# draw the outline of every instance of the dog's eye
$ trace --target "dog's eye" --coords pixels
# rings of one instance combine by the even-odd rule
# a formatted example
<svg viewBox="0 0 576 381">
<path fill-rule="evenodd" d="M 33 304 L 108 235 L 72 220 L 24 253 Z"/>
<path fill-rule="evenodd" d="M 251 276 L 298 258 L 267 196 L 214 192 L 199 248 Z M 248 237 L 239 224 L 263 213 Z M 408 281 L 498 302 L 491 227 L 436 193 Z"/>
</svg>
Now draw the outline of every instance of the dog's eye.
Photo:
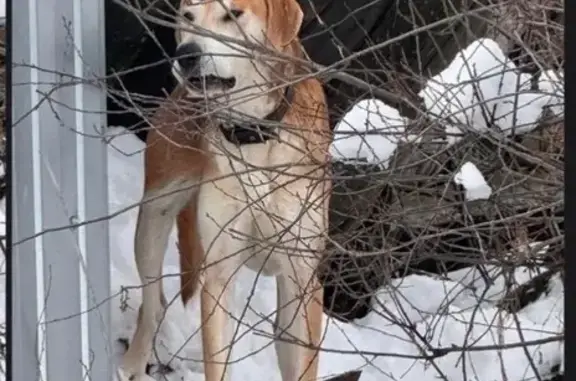
<svg viewBox="0 0 576 381">
<path fill-rule="evenodd" d="M 194 13 L 188 12 L 184 12 L 182 15 L 184 18 L 190 22 L 194 22 L 195 18 L 193 14 Z"/>
<path fill-rule="evenodd" d="M 243 15 L 244 11 L 242 10 L 236 9 L 232 9 L 223 17 L 223 21 L 225 22 L 229 22 L 235 20 L 233 19 L 237 19 Z"/>
</svg>

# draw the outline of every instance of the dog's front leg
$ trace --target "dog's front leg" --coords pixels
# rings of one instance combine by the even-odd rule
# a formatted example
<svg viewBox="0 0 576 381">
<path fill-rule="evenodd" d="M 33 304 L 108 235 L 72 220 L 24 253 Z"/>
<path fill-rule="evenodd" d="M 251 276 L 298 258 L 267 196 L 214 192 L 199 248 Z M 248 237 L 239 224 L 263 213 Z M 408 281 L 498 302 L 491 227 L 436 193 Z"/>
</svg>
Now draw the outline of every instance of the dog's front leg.
<svg viewBox="0 0 576 381">
<path fill-rule="evenodd" d="M 120 380 L 141 381 L 152 379 L 146 375 L 146 366 L 152 353 L 153 340 L 166 303 L 163 293 L 161 279 L 163 261 L 170 233 L 176 216 L 186 203 L 192 194 L 191 182 L 178 181 L 158 189 L 146 191 L 138 215 L 135 238 L 135 259 L 140 279 L 142 283 L 142 303 L 139 310 L 137 325 L 135 333 L 124 356 L 120 373 Z"/>
<path fill-rule="evenodd" d="M 316 266 L 297 257 L 293 262 L 293 270 L 277 277 L 277 287 L 278 301 L 275 332 L 276 338 L 276 349 L 283 381 L 316 381 L 318 369 L 318 352 L 315 348 L 319 348 L 321 336 L 323 311 L 322 305 L 323 297 L 323 290 L 315 274 Z"/>
<path fill-rule="evenodd" d="M 221 381 L 228 380 L 230 372 L 228 362 L 232 344 L 232 329 L 229 309 L 231 296 L 233 271 L 231 267 L 215 265 L 214 268 L 206 270 L 204 274 L 204 280 L 201 293 L 201 306 L 203 351 L 206 381 Z"/>
<path fill-rule="evenodd" d="M 229 230 L 236 229 L 243 231 L 248 224 L 247 214 L 238 214 L 238 208 L 225 202 L 221 192 L 217 187 L 204 186 L 201 190 L 198 203 L 199 233 L 205 260 L 202 271 L 201 306 L 203 354 L 206 381 L 222 381 L 230 379 L 230 371 L 228 362 L 232 344 L 233 335 L 231 313 L 229 308 L 232 295 L 234 275 L 242 263 L 243 251 L 246 247 L 245 237 L 234 237 Z"/>
</svg>

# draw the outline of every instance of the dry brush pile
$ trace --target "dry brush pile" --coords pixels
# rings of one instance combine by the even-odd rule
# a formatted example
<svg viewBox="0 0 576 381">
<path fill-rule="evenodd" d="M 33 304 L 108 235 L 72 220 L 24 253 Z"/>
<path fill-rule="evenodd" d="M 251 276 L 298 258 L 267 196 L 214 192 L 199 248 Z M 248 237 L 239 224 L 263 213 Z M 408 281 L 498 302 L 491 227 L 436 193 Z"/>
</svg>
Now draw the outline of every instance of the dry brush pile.
<svg viewBox="0 0 576 381">
<path fill-rule="evenodd" d="M 445 126 L 453 121 L 433 120 L 423 109 L 423 100 L 416 92 L 423 88 L 427 78 L 414 74 L 412 83 L 421 82 L 418 88 L 398 85 L 396 94 L 416 105 L 405 131 L 420 137 L 419 143 L 401 143 L 392 155 L 386 168 L 368 163 L 361 165 L 342 162 L 336 164 L 337 183 L 333 193 L 331 223 L 331 236 L 334 240 L 325 271 L 325 281 L 330 284 L 326 301 L 335 315 L 345 319 L 364 315 L 376 290 L 393 278 L 413 273 L 441 274 L 466 266 L 496 265 L 506 267 L 547 265 L 554 274 L 563 267 L 564 243 L 564 118 L 547 111 L 538 121 L 538 126 L 527 133 L 502 133 L 499 121 L 483 106 L 484 122 L 488 128 L 480 133 L 470 125 L 460 125 L 461 140 L 450 145 Z M 529 74 L 535 83 L 547 69 L 563 69 L 563 8 L 559 2 L 542 0 L 537 2 L 501 2 L 488 20 L 485 36 L 492 37 L 517 65 L 521 72 Z M 489 200 L 466 201 L 464 189 L 453 181 L 454 174 L 468 161 L 475 164 L 493 190 Z M 517 297 L 525 300 L 517 309 L 528 303 L 523 295 Z M 528 247 L 537 241 L 536 249 Z"/>
</svg>

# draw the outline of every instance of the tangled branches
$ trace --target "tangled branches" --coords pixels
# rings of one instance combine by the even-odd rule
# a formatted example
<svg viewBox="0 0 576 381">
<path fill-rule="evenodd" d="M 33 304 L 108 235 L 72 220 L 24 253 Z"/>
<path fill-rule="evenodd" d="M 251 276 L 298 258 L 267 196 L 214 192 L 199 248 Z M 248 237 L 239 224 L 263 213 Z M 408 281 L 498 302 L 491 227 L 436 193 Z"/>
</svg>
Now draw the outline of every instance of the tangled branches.
<svg viewBox="0 0 576 381">
<path fill-rule="evenodd" d="M 305 13 L 301 37 L 312 62 L 295 62 L 306 69 L 304 76 L 317 76 L 325 83 L 334 131 L 332 171 L 334 187 L 331 197 L 328 243 L 318 275 L 323 282 L 326 329 L 322 355 L 334 362 L 321 368 L 324 376 L 348 372 L 339 379 L 357 379 L 360 372 L 366 379 L 439 377 L 446 380 L 551 378 L 562 369 L 563 325 L 560 303 L 563 298 L 564 222 L 563 8 L 558 0 L 521 1 L 351 1 L 301 0 Z M 154 2 L 113 0 L 107 6 L 121 13 L 108 12 L 117 23 L 108 25 L 109 48 L 107 86 L 110 125 L 122 125 L 143 135 L 150 126 L 150 117 L 173 89 L 170 70 L 175 46 L 173 30 L 176 1 Z M 275 296 L 272 284 L 243 275 L 237 305 L 255 298 L 257 307 L 240 306 L 248 321 L 241 324 L 251 335 L 271 339 L 272 311 L 268 308 Z M 159 333 L 166 347 L 153 365 L 165 376 L 183 369 L 198 373 L 198 341 L 187 336 L 175 345 L 164 327 Z M 115 338 L 128 345 L 131 332 L 123 327 L 136 320 L 137 296 L 121 283 L 123 309 L 116 312 Z M 112 228 L 119 255 L 132 255 L 132 249 L 118 243 L 130 241 L 134 220 Z M 112 152 L 113 164 L 139 174 L 142 167 Z M 167 323 L 202 325 L 182 312 Z M 126 182 L 112 188 L 120 194 L 139 191 Z M 247 346 L 253 353 L 271 346 L 255 340 Z M 202 112 L 197 109 L 182 109 L 182 118 Z M 268 353 L 251 365 L 272 362 Z M 131 30 L 141 30 L 128 45 Z M 551 316 L 537 315 L 536 309 L 549 311 Z M 131 182 L 143 181 L 136 173 Z M 283 63 L 288 57 L 273 57 Z M 142 150 L 141 142 L 131 144 Z"/>
</svg>

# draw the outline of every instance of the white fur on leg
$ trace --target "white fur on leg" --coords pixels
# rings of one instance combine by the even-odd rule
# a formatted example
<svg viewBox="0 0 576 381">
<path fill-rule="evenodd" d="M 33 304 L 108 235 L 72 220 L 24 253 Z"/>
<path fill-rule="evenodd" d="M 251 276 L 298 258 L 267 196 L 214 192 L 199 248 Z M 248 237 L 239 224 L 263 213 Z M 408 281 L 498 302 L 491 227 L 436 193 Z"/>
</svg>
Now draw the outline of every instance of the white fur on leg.
<svg viewBox="0 0 576 381">
<path fill-rule="evenodd" d="M 146 380 L 145 370 L 153 351 L 154 336 L 164 312 L 163 293 L 161 285 L 162 267 L 169 236 L 176 216 L 188 201 L 192 193 L 192 182 L 184 180 L 177 180 L 162 187 L 145 193 L 143 203 L 140 207 L 135 236 L 135 259 L 142 288 L 142 300 L 139 317 L 137 321 L 135 333 L 130 342 L 129 347 L 122 360 L 121 369 L 131 380 Z"/>
<path fill-rule="evenodd" d="M 299 197 L 302 201 L 301 209 L 305 211 L 301 216 L 296 215 L 286 218 L 286 222 L 295 221 L 291 226 L 286 226 L 287 234 L 280 240 L 286 242 L 276 255 L 285 257 L 282 274 L 277 277 L 277 305 L 275 331 L 275 335 L 282 340 L 277 340 L 275 346 L 283 381 L 305 381 L 316 379 L 317 367 L 317 354 L 296 342 L 301 341 L 316 345 L 315 341 L 320 339 L 322 326 L 308 326 L 322 320 L 322 308 L 313 299 L 317 293 L 316 287 L 320 287 L 317 280 L 315 272 L 318 266 L 318 255 L 323 251 L 325 243 L 322 237 L 326 230 L 327 215 L 324 206 L 327 202 L 316 191 L 307 197 Z M 284 210 L 284 216 L 290 216 L 290 210 Z M 312 204 L 308 203 L 313 200 Z"/>
<path fill-rule="evenodd" d="M 153 353 L 148 362 L 151 370 L 146 381 L 197 381 L 203 372 L 201 348 L 197 346 L 185 345 L 189 339 L 200 342 L 200 334 L 193 335 L 197 328 L 197 324 L 189 325 L 181 323 L 195 320 L 189 310 L 180 304 L 177 299 L 175 303 L 169 303 L 165 317 L 161 321 L 156 337 Z M 136 328 L 137 316 L 137 309 L 140 303 L 140 294 L 134 290 L 129 290 L 124 302 L 120 296 L 114 298 L 112 316 L 113 339 L 116 343 L 119 339 L 128 341 L 133 335 Z M 131 277 L 123 277 L 119 274 L 114 274 L 118 276 L 113 278 L 115 285 L 112 289 L 112 293 L 116 294 L 122 286 L 131 286 L 139 283 Z M 116 351 L 116 361 L 120 361 L 126 350 L 124 344 L 118 343 Z M 175 371 L 168 373 L 155 372 L 155 368 L 160 368 L 167 365 Z M 178 279 L 166 278 L 167 282 L 174 282 L 178 284 L 169 288 L 176 290 L 179 284 Z M 196 304 L 190 310 L 199 311 L 198 298 L 192 301 Z M 169 273 L 176 273 L 176 269 L 165 269 Z M 171 301 L 174 295 L 168 295 L 168 301 Z M 114 381 L 124 381 L 117 377 Z"/>
</svg>

